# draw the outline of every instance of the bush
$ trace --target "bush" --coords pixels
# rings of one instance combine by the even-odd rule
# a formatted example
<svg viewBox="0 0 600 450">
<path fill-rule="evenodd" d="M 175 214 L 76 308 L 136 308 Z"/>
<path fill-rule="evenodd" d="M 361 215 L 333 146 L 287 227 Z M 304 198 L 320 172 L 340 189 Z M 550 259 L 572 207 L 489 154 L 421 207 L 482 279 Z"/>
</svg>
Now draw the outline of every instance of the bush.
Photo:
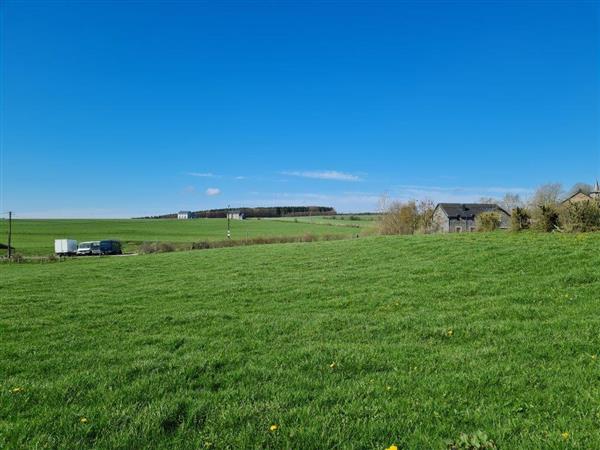
<svg viewBox="0 0 600 450">
<path fill-rule="evenodd" d="M 169 243 L 163 242 L 144 242 L 139 246 L 138 252 L 142 254 L 161 253 L 168 252 L 172 252 L 176 250 L 174 245 Z"/>
<path fill-rule="evenodd" d="M 560 213 L 560 221 L 566 231 L 573 232 L 588 232 L 600 230 L 600 202 L 589 201 L 575 203 L 569 204 L 563 207 Z"/>
<path fill-rule="evenodd" d="M 547 205 L 540 205 L 536 211 L 535 222 L 535 227 L 538 231 L 547 232 L 551 232 L 559 229 L 560 222 L 559 221 L 559 213 L 558 209 L 555 205 L 549 204 Z"/>
<path fill-rule="evenodd" d="M 164 242 L 159 242 L 157 248 L 158 249 L 157 251 L 161 253 L 164 252 L 172 252 L 176 250 L 175 246 L 173 244 Z"/>
<path fill-rule="evenodd" d="M 501 217 L 499 213 L 490 211 L 491 212 L 484 212 L 478 215 L 476 219 L 476 226 L 478 231 L 492 231 L 496 230 L 500 227 L 501 223 Z"/>
<path fill-rule="evenodd" d="M 338 234 L 331 234 L 315 235 L 307 232 L 304 236 L 284 236 L 262 237 L 258 237 L 242 240 L 201 241 L 192 243 L 191 250 L 197 250 L 252 245 L 278 244 L 283 243 L 297 243 L 308 242 L 325 241 L 347 239 L 346 236 Z"/>
<path fill-rule="evenodd" d="M 404 234 L 413 234 L 417 227 L 419 221 L 417 208 L 415 202 L 402 203 L 398 202 L 393 202 L 379 218 L 379 227 L 381 234 L 387 235 Z"/>
<path fill-rule="evenodd" d="M 14 263 L 21 263 L 25 262 L 25 259 L 23 255 L 19 253 L 16 253 L 12 254 L 10 259 L 9 260 Z"/>
<path fill-rule="evenodd" d="M 516 232 L 527 229 L 530 227 L 531 218 L 529 213 L 526 208 L 516 207 L 512 209 L 511 222 L 511 230 Z"/>
<path fill-rule="evenodd" d="M 423 233 L 428 233 L 433 231 L 433 215 L 435 208 L 433 201 L 427 199 L 419 201 L 417 204 L 418 220 L 418 230 Z"/>
<path fill-rule="evenodd" d="M 191 249 L 194 250 L 208 249 L 211 248 L 210 243 L 211 242 L 205 241 L 198 241 L 200 242 L 196 242 L 192 243 L 192 245 Z"/>
</svg>

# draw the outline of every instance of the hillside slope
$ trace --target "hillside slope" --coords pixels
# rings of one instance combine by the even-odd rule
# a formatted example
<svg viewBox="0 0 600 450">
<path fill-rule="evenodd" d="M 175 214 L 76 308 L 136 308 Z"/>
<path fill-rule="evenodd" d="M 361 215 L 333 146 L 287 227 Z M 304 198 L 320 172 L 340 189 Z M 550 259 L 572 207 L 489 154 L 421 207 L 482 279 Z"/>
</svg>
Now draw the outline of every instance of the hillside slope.
<svg viewBox="0 0 600 450">
<path fill-rule="evenodd" d="M 125 252 L 136 252 L 140 244 L 146 241 L 157 241 L 173 243 L 176 247 L 189 249 L 193 242 L 222 240 L 226 239 L 227 219 L 160 220 L 162 219 L 37 219 L 35 220 L 14 220 L 12 243 L 18 253 L 26 255 L 48 255 L 54 252 L 54 239 L 71 238 L 79 241 L 109 239 L 117 239 L 123 241 Z M 230 225 L 233 240 L 239 240 L 260 237 L 287 236 L 301 236 L 308 233 L 316 235 L 333 234 L 351 236 L 360 231 L 353 228 L 339 227 L 329 225 L 289 221 L 251 220 L 231 220 Z M 6 242 L 7 224 L 5 220 L 2 224 L 2 239 Z"/>
<path fill-rule="evenodd" d="M 486 432 L 499 448 L 600 448 L 600 235 L 548 235 L 495 233 L 445 236 L 382 237 L 320 243 L 271 245 L 120 258 L 77 259 L 61 263 L 0 265 L 0 324 L 1 336 L 0 448 L 278 448 L 384 448 L 394 443 L 401 448 L 440 448 L 463 433 Z"/>
</svg>

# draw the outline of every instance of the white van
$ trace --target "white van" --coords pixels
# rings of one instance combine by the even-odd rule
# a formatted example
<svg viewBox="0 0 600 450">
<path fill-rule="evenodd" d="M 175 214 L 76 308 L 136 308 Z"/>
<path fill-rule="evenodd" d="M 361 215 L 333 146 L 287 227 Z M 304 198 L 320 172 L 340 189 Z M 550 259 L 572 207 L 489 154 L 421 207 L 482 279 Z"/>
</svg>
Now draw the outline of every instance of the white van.
<svg viewBox="0 0 600 450">
<path fill-rule="evenodd" d="M 78 256 L 91 255 L 100 255 L 100 241 L 89 241 L 87 242 L 83 242 L 79 244 L 76 253 Z"/>
</svg>

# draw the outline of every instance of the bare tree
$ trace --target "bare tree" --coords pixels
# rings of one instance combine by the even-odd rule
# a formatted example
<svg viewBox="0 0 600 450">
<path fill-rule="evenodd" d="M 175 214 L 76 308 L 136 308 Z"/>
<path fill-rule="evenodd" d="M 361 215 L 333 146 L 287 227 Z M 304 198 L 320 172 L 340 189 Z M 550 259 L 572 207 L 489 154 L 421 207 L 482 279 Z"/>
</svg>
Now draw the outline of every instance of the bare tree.
<svg viewBox="0 0 600 450">
<path fill-rule="evenodd" d="M 417 206 L 418 223 L 419 221 L 418 228 L 422 233 L 426 233 L 431 232 L 433 224 L 433 215 L 435 207 L 434 202 L 430 199 L 424 199 L 417 202 L 416 208 Z"/>
<path fill-rule="evenodd" d="M 582 182 L 576 182 L 568 192 L 568 196 L 574 194 L 579 191 L 589 195 L 593 190 L 593 186 L 590 184 Z"/>
<path fill-rule="evenodd" d="M 521 199 L 519 194 L 506 193 L 503 198 L 500 202 L 500 206 L 509 212 L 516 208 L 521 208 L 524 204 L 523 200 Z"/>
<path fill-rule="evenodd" d="M 540 186 L 536 191 L 530 201 L 530 206 L 533 208 L 537 208 L 543 206 L 553 206 L 558 205 L 563 191 L 561 183 L 551 183 Z"/>
<path fill-rule="evenodd" d="M 498 200 L 491 197 L 480 197 L 479 199 L 479 203 L 488 204 L 498 204 L 499 202 Z"/>
<path fill-rule="evenodd" d="M 388 192 L 384 192 L 380 197 L 378 201 L 378 212 L 383 213 L 387 211 L 389 203 L 389 197 L 387 193 Z"/>
<path fill-rule="evenodd" d="M 379 226 L 381 234 L 413 234 L 417 228 L 418 224 L 418 216 L 416 204 L 413 200 L 407 203 L 395 202 L 390 203 L 386 210 L 380 215 L 379 222 Z"/>
</svg>

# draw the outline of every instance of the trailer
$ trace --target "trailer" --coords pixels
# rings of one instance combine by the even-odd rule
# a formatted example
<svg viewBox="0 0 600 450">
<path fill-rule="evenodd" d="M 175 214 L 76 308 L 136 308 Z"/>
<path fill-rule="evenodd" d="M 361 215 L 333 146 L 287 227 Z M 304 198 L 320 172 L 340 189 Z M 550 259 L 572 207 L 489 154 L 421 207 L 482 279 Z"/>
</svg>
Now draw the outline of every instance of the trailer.
<svg viewBox="0 0 600 450">
<path fill-rule="evenodd" d="M 71 239 L 55 239 L 55 254 L 59 256 L 64 256 L 75 255 L 77 251 L 78 245 L 78 241 Z"/>
</svg>

